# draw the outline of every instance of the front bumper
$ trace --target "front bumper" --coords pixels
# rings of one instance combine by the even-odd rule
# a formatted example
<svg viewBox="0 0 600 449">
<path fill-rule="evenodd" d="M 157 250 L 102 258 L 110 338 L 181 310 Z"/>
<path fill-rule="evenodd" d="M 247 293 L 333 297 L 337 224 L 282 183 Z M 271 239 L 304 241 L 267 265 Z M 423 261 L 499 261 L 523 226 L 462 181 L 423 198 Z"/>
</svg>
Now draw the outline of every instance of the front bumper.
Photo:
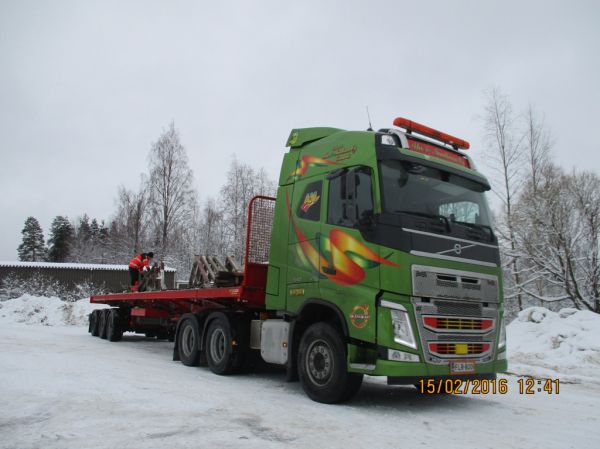
<svg viewBox="0 0 600 449">
<path fill-rule="evenodd" d="M 348 370 L 351 372 L 379 376 L 415 378 L 427 378 L 445 376 L 449 376 L 455 378 L 461 378 L 461 375 L 450 374 L 450 367 L 448 364 L 438 365 L 424 363 L 406 362 L 401 362 L 381 359 L 377 359 L 374 364 L 360 364 L 350 363 Z M 492 362 L 477 364 L 475 366 L 475 374 L 488 374 L 504 372 L 507 370 L 507 360 L 497 360 Z"/>
</svg>

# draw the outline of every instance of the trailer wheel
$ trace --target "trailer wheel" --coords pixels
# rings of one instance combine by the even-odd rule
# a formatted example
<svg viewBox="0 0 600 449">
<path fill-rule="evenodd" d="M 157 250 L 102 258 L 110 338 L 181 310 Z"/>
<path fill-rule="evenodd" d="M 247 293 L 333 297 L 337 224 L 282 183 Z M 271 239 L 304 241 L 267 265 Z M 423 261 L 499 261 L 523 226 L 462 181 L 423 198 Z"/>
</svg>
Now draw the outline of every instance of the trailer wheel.
<svg viewBox="0 0 600 449">
<path fill-rule="evenodd" d="M 109 309 L 104 309 L 99 311 L 99 325 L 98 334 L 100 338 L 105 339 L 107 338 L 107 332 L 106 334 Z"/>
<path fill-rule="evenodd" d="M 237 329 L 236 322 L 223 313 L 217 313 L 215 317 L 211 320 L 206 334 L 205 351 L 207 363 L 211 371 L 216 374 L 223 375 L 230 374 L 239 370 L 243 364 L 244 354 L 243 345 L 241 345 L 237 338 L 238 334 Z"/>
<path fill-rule="evenodd" d="M 99 336 L 99 310 L 95 310 L 91 313 L 90 318 L 90 331 L 92 336 Z"/>
<path fill-rule="evenodd" d="M 187 366 L 198 366 L 200 361 L 200 355 L 199 348 L 200 338 L 199 325 L 197 319 L 194 317 L 189 317 L 184 319 L 179 328 L 177 345 L 181 362 Z"/>
<path fill-rule="evenodd" d="M 323 403 L 337 403 L 349 400 L 359 391 L 364 375 L 347 372 L 346 348 L 340 334 L 334 327 L 327 323 L 322 322 L 311 325 L 303 334 L 300 341 L 298 357 L 298 368 L 301 384 L 306 394 L 315 401 Z"/>
<path fill-rule="evenodd" d="M 107 314 L 106 331 L 107 339 L 112 342 L 121 341 L 123 334 L 123 328 L 122 328 L 118 309 L 109 309 Z"/>
</svg>

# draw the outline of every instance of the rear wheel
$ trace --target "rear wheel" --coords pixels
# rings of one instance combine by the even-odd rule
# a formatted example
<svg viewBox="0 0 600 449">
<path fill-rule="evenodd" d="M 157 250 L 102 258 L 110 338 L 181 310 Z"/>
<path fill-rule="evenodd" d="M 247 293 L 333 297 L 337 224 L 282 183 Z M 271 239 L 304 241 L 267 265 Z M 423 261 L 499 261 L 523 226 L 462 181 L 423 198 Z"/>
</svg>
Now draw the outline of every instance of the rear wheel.
<svg viewBox="0 0 600 449">
<path fill-rule="evenodd" d="M 299 376 L 303 389 L 310 398 L 320 403 L 339 403 L 350 399 L 358 392 L 364 375 L 347 372 L 346 350 L 344 343 L 338 331 L 330 324 L 321 322 L 311 325 L 304 333 L 300 341 L 298 357 L 298 366 Z"/>
<path fill-rule="evenodd" d="M 91 313 L 90 318 L 90 331 L 92 336 L 98 336 L 99 334 L 99 310 L 95 310 Z"/>
<path fill-rule="evenodd" d="M 199 350 L 200 338 L 199 325 L 197 319 L 194 317 L 189 317 L 184 319 L 179 328 L 177 346 L 181 362 L 187 366 L 198 366 L 200 362 L 200 354 Z"/>
<path fill-rule="evenodd" d="M 108 309 L 104 309 L 99 311 L 99 325 L 98 334 L 100 338 L 105 339 L 107 338 L 107 333 L 106 335 L 107 328 L 108 314 L 110 310 Z"/>
<path fill-rule="evenodd" d="M 107 339 L 112 342 L 121 341 L 123 334 L 123 330 L 118 309 L 109 309 L 107 316 L 106 331 Z"/>
<path fill-rule="evenodd" d="M 238 325 L 237 321 L 222 313 L 217 313 L 215 317 L 210 321 L 206 336 L 205 353 L 208 366 L 215 373 L 221 375 L 230 374 L 240 369 L 243 365 L 245 353 L 244 336 L 238 334 Z"/>
</svg>

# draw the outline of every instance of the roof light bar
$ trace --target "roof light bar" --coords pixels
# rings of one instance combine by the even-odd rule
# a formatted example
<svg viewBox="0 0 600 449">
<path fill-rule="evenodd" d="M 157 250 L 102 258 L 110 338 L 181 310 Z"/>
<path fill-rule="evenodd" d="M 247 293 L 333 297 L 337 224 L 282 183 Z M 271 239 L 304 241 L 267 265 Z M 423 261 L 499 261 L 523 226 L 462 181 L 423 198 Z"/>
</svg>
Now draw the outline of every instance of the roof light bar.
<svg viewBox="0 0 600 449">
<path fill-rule="evenodd" d="M 450 145 L 457 149 L 463 149 L 465 150 L 470 148 L 469 142 L 445 133 L 438 131 L 427 126 L 404 118 L 399 117 L 393 120 L 393 125 L 406 129 L 407 132 L 415 132 L 425 136 L 442 142 Z"/>
</svg>

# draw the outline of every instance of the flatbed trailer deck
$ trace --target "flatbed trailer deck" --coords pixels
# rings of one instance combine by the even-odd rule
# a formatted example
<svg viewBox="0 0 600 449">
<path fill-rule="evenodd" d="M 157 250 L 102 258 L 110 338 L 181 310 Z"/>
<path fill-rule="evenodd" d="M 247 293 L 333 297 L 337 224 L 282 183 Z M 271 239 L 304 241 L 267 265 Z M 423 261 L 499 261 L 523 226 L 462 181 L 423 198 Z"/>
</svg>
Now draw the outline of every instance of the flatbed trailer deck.
<svg viewBox="0 0 600 449">
<path fill-rule="evenodd" d="M 164 338 L 174 339 L 177 324 L 185 313 L 196 314 L 205 314 L 212 310 L 232 310 L 249 313 L 265 311 L 265 293 L 268 265 L 268 248 L 264 243 L 270 241 L 270 234 L 266 238 L 264 233 L 270 233 L 272 224 L 273 203 L 276 199 L 265 196 L 255 196 L 248 205 L 248 222 L 243 274 L 240 285 L 224 287 L 200 288 L 154 291 L 117 293 L 91 296 L 90 302 L 96 304 L 105 304 L 113 307 L 112 313 L 120 313 L 119 319 L 113 318 L 116 334 L 106 337 L 114 341 L 119 340 L 124 332 L 131 331 Z M 98 316 L 98 335 L 103 337 L 110 317 Z M 94 333 L 95 319 L 90 319 L 90 330 Z"/>
</svg>

